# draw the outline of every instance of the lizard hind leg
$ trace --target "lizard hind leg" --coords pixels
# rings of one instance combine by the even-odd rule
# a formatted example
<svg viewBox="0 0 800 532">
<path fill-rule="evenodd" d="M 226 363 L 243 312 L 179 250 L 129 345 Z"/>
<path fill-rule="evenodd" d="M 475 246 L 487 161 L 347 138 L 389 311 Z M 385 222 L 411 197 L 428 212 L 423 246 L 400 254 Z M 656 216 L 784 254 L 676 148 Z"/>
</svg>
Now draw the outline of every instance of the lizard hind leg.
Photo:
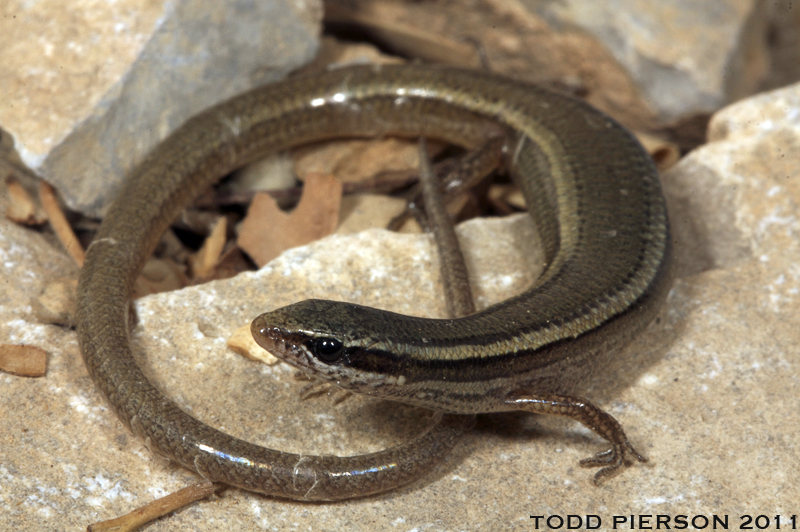
<svg viewBox="0 0 800 532">
<path fill-rule="evenodd" d="M 629 441 L 620 423 L 612 416 L 584 398 L 579 397 L 551 394 L 535 394 L 522 390 L 513 393 L 507 397 L 505 402 L 514 409 L 535 413 L 567 417 L 577 421 L 611 443 L 611 449 L 599 452 L 594 457 L 581 460 L 580 465 L 584 467 L 602 467 L 594 476 L 594 484 L 599 485 L 606 480 L 615 476 L 631 465 L 634 459 L 640 462 L 647 462 L 646 458 L 636 451 Z"/>
</svg>

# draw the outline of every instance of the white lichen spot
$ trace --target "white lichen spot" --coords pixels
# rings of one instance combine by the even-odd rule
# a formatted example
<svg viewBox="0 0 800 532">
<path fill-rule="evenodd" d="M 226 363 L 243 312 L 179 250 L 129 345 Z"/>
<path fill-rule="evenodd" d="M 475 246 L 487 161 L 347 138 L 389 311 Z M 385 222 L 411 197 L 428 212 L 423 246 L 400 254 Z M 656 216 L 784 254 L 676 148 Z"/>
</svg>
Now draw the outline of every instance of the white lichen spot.
<svg viewBox="0 0 800 532">
<path fill-rule="evenodd" d="M 169 493 L 164 488 L 156 486 L 148 487 L 147 492 L 155 499 L 164 498 Z"/>
<path fill-rule="evenodd" d="M 54 514 L 53 509 L 47 505 L 47 501 L 38 498 L 33 502 L 37 503 L 36 513 L 43 517 L 49 518 Z"/>
<path fill-rule="evenodd" d="M 15 478 L 4 465 L 0 464 L 0 480 L 4 481 L 5 484 L 5 482 L 9 482 Z"/>
<path fill-rule="evenodd" d="M 640 383 L 651 386 L 658 384 L 661 381 L 657 375 L 651 373 L 647 373 L 640 379 Z"/>
<path fill-rule="evenodd" d="M 774 312 L 780 311 L 782 307 L 787 304 L 791 304 L 792 297 L 789 296 L 795 295 L 798 291 L 796 287 L 790 288 L 786 286 L 787 282 L 786 274 L 780 273 L 773 282 L 765 287 L 767 292 L 769 293 L 768 297 L 771 308 Z"/>
<path fill-rule="evenodd" d="M 501 287 L 506 288 L 511 287 L 514 283 L 517 276 L 515 275 L 502 275 L 497 277 L 496 284 Z"/>
<path fill-rule="evenodd" d="M 380 280 L 386 279 L 388 277 L 388 273 L 385 268 L 379 267 L 375 267 L 370 269 L 369 274 L 369 282 L 376 282 Z"/>
<path fill-rule="evenodd" d="M 758 128 L 762 131 L 771 131 L 773 130 L 775 126 L 773 121 L 771 120 L 763 120 L 758 123 Z"/>
<path fill-rule="evenodd" d="M 104 507 L 111 501 L 121 497 L 127 501 L 134 501 L 134 495 L 123 489 L 119 481 L 114 483 L 109 479 L 100 474 L 92 478 L 84 477 L 85 486 L 85 490 L 93 494 L 97 495 L 84 498 L 91 506 L 100 507 Z"/>
<path fill-rule="evenodd" d="M 252 513 L 255 517 L 261 517 L 261 510 L 262 512 L 261 506 L 257 500 L 251 500 L 250 503 L 250 509 Z"/>
<path fill-rule="evenodd" d="M 43 47 L 43 53 L 45 57 L 52 57 L 55 47 L 54 43 L 53 43 L 49 41 L 45 41 L 42 43 Z"/>
<path fill-rule="evenodd" d="M 91 415 L 90 404 L 87 398 L 82 396 L 71 396 L 68 402 L 69 406 L 73 408 L 79 413 L 83 415 Z"/>
<path fill-rule="evenodd" d="M 777 207 L 771 213 L 760 220 L 757 226 L 757 233 L 763 237 L 775 231 L 770 227 L 776 225 L 785 227 L 794 225 L 796 222 L 796 217 L 793 215 L 780 216 L 781 207 Z"/>
</svg>

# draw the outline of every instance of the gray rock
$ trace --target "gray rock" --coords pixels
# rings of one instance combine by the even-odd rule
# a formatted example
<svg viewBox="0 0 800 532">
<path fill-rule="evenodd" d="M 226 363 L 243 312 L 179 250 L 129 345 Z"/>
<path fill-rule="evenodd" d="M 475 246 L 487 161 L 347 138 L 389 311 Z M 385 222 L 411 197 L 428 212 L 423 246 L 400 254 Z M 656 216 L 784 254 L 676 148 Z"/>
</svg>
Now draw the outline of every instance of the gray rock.
<svg viewBox="0 0 800 532">
<path fill-rule="evenodd" d="M 648 101 L 667 122 L 687 115 L 712 112 L 730 102 L 753 93 L 768 73 L 769 62 L 767 46 L 767 25 L 771 13 L 769 3 L 762 0 L 720 0 L 701 2 L 690 0 L 668 0 L 656 2 L 639 0 L 559 1 L 527 0 L 526 4 L 549 19 L 560 23 L 580 26 L 600 39 L 637 82 Z"/>
<path fill-rule="evenodd" d="M 88 113 L 75 119 L 70 130 L 45 154 L 34 154 L 25 148 L 26 139 L 17 136 L 17 147 L 25 162 L 58 188 L 69 206 L 92 216 L 100 216 L 115 196 L 123 176 L 145 156 L 156 144 L 187 119 L 201 110 L 250 88 L 285 76 L 288 72 L 312 58 L 316 50 L 321 14 L 320 4 L 315 1 L 301 3 L 282 1 L 254 2 L 247 0 L 220 2 L 205 0 L 180 0 L 164 4 L 165 12 L 154 27 L 145 46 L 112 87 Z M 8 131 L 14 132 L 14 124 L 3 124 Z M 84 45 L 102 46 L 103 42 Z"/>
</svg>

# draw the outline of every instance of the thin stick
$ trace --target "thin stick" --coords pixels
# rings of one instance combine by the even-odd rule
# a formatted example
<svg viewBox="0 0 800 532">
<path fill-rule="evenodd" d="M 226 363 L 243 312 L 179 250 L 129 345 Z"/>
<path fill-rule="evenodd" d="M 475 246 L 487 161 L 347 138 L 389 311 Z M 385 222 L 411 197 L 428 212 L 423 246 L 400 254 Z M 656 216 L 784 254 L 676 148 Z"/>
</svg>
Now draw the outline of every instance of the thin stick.
<svg viewBox="0 0 800 532">
<path fill-rule="evenodd" d="M 57 236 L 68 253 L 79 266 L 83 265 L 85 254 L 83 249 L 59 205 L 54 189 L 47 183 L 43 181 L 39 183 L 39 195 L 42 206 Z"/>
<path fill-rule="evenodd" d="M 142 526 L 166 514 L 177 510 L 193 502 L 206 498 L 215 492 L 221 485 L 205 480 L 199 483 L 189 486 L 171 494 L 151 502 L 123 516 L 113 519 L 92 524 L 87 527 L 88 532 L 112 531 L 117 532 L 132 532 L 138 530 Z"/>
</svg>

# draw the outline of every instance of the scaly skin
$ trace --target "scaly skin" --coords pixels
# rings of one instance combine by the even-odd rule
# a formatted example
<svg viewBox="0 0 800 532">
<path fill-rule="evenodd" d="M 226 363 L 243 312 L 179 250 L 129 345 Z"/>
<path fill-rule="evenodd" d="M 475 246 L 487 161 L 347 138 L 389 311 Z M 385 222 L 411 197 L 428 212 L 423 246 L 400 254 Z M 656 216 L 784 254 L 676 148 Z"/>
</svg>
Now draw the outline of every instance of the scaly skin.
<svg viewBox="0 0 800 532">
<path fill-rule="evenodd" d="M 470 416 L 446 415 L 428 432 L 408 444 L 371 455 L 347 458 L 300 456 L 268 449 L 228 436 L 187 415 L 149 383 L 134 360 L 126 326 L 132 284 L 165 228 L 195 196 L 224 174 L 273 151 L 332 137 L 398 135 L 440 138 L 467 147 L 479 146 L 497 126 L 519 137 L 509 165 L 526 198 L 541 236 L 549 267 L 535 287 L 517 297 L 460 320 L 422 320 L 350 306 L 306 302 L 261 317 L 263 327 L 308 330 L 316 325 L 296 321 L 325 307 L 316 318 L 325 334 L 368 343 L 375 353 L 404 356 L 404 381 L 414 386 L 382 386 L 376 395 L 459 413 L 518 409 L 570 415 L 586 423 L 599 419 L 596 412 L 557 405 L 579 384 L 603 366 L 606 359 L 650 322 L 667 292 L 670 281 L 670 253 L 666 212 L 655 168 L 635 139 L 615 122 L 583 103 L 530 86 L 483 73 L 415 66 L 354 67 L 266 86 L 237 97 L 194 117 L 157 147 L 127 180 L 89 249 L 79 282 L 77 319 L 80 344 L 88 371 L 121 420 L 158 452 L 213 481 L 279 497 L 304 500 L 336 500 L 390 490 L 427 474 L 470 425 Z M 600 459 L 614 471 L 632 449 L 614 418 L 593 407 L 609 418 L 593 429 L 613 442 L 613 456 Z M 324 378 L 332 367 L 286 353 L 289 360 Z M 447 380 L 472 384 L 468 395 L 448 385 Z M 435 348 L 424 355 L 415 339 L 424 338 Z M 284 346 L 285 336 L 273 341 Z"/>
</svg>

